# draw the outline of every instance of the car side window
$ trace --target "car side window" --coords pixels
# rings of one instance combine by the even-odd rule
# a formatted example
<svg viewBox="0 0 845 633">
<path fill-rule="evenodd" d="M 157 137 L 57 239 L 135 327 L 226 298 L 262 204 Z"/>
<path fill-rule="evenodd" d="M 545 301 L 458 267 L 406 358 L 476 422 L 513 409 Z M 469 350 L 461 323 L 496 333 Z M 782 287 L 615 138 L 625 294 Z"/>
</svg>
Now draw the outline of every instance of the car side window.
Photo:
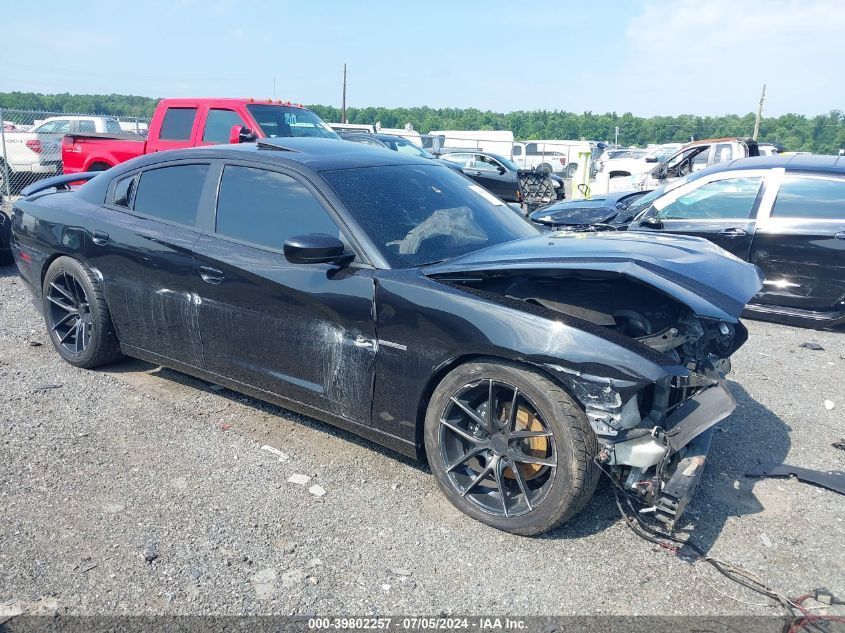
<svg viewBox="0 0 845 633">
<path fill-rule="evenodd" d="M 105 131 L 110 134 L 121 133 L 123 131 L 118 121 L 113 119 L 106 119 L 105 124 Z"/>
<path fill-rule="evenodd" d="M 297 180 L 287 175 L 264 169 L 229 165 L 224 168 L 218 198 L 216 220 L 216 232 L 221 235 L 276 250 L 282 250 L 285 240 L 295 236 L 314 233 L 322 233 L 343 238 L 336 223 L 310 190 Z"/>
<path fill-rule="evenodd" d="M 130 209 L 137 179 L 136 175 L 135 175 L 119 180 L 115 186 L 112 204 Z"/>
<path fill-rule="evenodd" d="M 513 145 L 512 155 L 515 156 L 521 156 L 522 154 L 522 150 L 521 146 L 519 146 L 515 145 L 514 147 Z"/>
<path fill-rule="evenodd" d="M 732 144 L 728 143 L 718 143 L 715 148 L 715 155 L 714 162 L 717 163 L 722 162 L 729 161 L 733 159 L 733 149 Z"/>
<path fill-rule="evenodd" d="M 191 164 L 189 165 L 176 165 L 152 169 L 142 172 L 135 195 L 134 210 L 139 213 L 168 221 L 190 226 L 195 225 L 200 198 L 209 168 L 209 164 Z"/>
<path fill-rule="evenodd" d="M 783 181 L 779 190 L 770 217 L 797 218 L 827 220 L 845 220 L 845 179 L 841 179 L 810 177 L 788 176 Z"/>
<path fill-rule="evenodd" d="M 166 110 L 159 135 L 160 140 L 190 140 L 193 126 L 197 111 L 197 108 L 189 108 L 171 107 Z"/>
<path fill-rule="evenodd" d="M 211 109 L 208 114 L 204 129 L 202 140 L 206 142 L 229 143 L 230 132 L 232 127 L 236 125 L 246 126 L 241 116 L 236 111 L 225 109 Z"/>
<path fill-rule="evenodd" d="M 489 157 L 482 155 L 475 155 L 473 167 L 476 169 L 484 171 L 497 171 L 500 165 L 493 159 Z"/>
<path fill-rule="evenodd" d="M 88 120 L 80 120 L 78 123 L 78 132 L 83 133 L 96 133 L 96 127 L 94 121 Z"/>
<path fill-rule="evenodd" d="M 463 167 L 472 167 L 473 156 L 471 154 L 461 153 L 456 153 L 452 154 L 445 154 L 442 159 L 459 164 Z"/>
<path fill-rule="evenodd" d="M 762 183 L 762 177 L 744 177 L 740 178 L 729 178 L 705 184 L 679 197 L 657 211 L 657 217 L 661 219 L 746 219 L 750 217 Z"/>
</svg>

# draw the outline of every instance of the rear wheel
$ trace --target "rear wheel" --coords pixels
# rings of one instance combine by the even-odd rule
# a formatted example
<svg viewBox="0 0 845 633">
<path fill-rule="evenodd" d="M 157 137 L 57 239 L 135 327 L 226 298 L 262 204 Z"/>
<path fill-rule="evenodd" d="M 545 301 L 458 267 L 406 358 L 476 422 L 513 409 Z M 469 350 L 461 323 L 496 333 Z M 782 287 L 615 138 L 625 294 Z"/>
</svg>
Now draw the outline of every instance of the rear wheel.
<svg viewBox="0 0 845 633">
<path fill-rule="evenodd" d="M 596 439 L 582 411 L 563 390 L 539 373 L 509 364 L 480 362 L 462 365 L 445 377 L 432 396 L 425 421 L 425 442 L 429 463 L 439 485 L 450 501 L 463 512 L 495 528 L 527 536 L 539 534 L 555 527 L 578 513 L 592 495 L 598 480 L 598 468 L 592 461 L 596 451 Z"/>
<path fill-rule="evenodd" d="M 46 273 L 43 286 L 43 310 L 51 341 L 62 358 L 76 367 L 91 368 L 110 363 L 121 357 L 119 343 L 99 283 L 89 269 L 74 259 L 67 257 L 60 257 L 53 262 Z"/>
<path fill-rule="evenodd" d="M 570 178 L 574 177 L 578 167 L 577 163 L 569 163 L 565 170 L 565 177 Z"/>
</svg>

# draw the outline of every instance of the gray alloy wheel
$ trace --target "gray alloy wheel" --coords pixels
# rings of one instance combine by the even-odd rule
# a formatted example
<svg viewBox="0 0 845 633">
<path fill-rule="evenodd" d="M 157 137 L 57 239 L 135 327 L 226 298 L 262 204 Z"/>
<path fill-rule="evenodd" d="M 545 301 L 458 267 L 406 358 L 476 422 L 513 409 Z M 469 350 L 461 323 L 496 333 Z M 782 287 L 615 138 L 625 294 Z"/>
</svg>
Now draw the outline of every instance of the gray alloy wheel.
<svg viewBox="0 0 845 633">
<path fill-rule="evenodd" d="M 91 368 L 110 363 L 121 357 L 120 348 L 102 292 L 96 279 L 89 269 L 76 260 L 69 257 L 59 257 L 50 266 L 45 276 L 43 286 L 43 311 L 50 338 L 56 350 L 64 360 L 77 367 Z"/>
<path fill-rule="evenodd" d="M 598 479 L 598 469 L 592 461 L 596 451 L 596 439 L 583 412 L 562 389 L 537 372 L 509 363 L 472 363 L 460 366 L 444 378 L 431 397 L 425 423 L 425 443 L 430 467 L 444 493 L 457 508 L 476 519 L 499 529 L 523 535 L 536 535 L 559 525 L 579 512 L 592 494 Z"/>
</svg>

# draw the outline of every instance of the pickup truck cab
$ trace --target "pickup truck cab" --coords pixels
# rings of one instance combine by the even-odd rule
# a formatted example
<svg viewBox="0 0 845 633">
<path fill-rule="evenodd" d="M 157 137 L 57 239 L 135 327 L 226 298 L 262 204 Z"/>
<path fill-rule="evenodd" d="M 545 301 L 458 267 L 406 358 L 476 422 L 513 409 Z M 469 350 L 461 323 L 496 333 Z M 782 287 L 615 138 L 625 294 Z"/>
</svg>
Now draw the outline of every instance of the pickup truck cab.
<svg viewBox="0 0 845 633">
<path fill-rule="evenodd" d="M 299 105 L 288 102 L 247 99 L 165 99 L 158 104 L 151 121 L 147 138 L 143 139 L 134 134 L 69 134 L 64 137 L 62 152 L 65 174 L 104 170 L 135 157 L 160 151 L 198 146 L 233 143 L 260 138 L 289 137 L 317 137 L 339 139 L 340 137 L 312 112 Z"/>
<path fill-rule="evenodd" d="M 635 190 L 650 190 L 716 164 L 748 157 L 760 156 L 759 146 L 756 141 L 748 138 L 718 138 L 695 141 L 687 144 L 649 171 L 639 175 L 632 176 L 632 183 Z"/>
</svg>

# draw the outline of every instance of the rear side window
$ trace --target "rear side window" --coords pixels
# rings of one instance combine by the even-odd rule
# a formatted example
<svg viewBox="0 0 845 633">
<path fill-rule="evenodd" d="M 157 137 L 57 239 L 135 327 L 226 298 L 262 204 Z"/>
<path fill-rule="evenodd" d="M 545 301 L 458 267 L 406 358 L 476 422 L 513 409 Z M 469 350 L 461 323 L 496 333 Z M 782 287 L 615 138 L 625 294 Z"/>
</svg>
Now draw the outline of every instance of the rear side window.
<svg viewBox="0 0 845 633">
<path fill-rule="evenodd" d="M 323 233 L 340 237 L 339 229 L 322 205 L 306 187 L 298 181 L 286 175 L 262 169 L 227 165 L 224 170 L 219 194 L 216 221 L 216 232 L 221 235 L 281 251 L 286 240 L 294 236 L 315 233 Z"/>
<path fill-rule="evenodd" d="M 165 114 L 162 124 L 159 136 L 160 140 L 190 140 L 193 126 L 197 111 L 197 108 L 168 108 Z"/>
<path fill-rule="evenodd" d="M 781 185 L 770 217 L 798 218 L 826 220 L 845 220 L 845 180 L 822 178 L 800 177 L 787 177 Z"/>
<path fill-rule="evenodd" d="M 131 208 L 132 199 L 137 181 L 136 176 L 130 176 L 119 181 L 115 187 L 113 199 L 113 204 L 120 207 Z"/>
<path fill-rule="evenodd" d="M 201 165 L 180 165 L 148 170 L 141 174 L 135 197 L 134 210 L 145 215 L 189 226 L 194 226 L 201 194 L 210 165 Z"/>
<path fill-rule="evenodd" d="M 96 127 L 94 121 L 88 120 L 80 120 L 78 124 L 80 133 L 96 133 Z"/>
<path fill-rule="evenodd" d="M 203 134 L 202 140 L 206 142 L 228 143 L 231 129 L 234 125 L 244 126 L 245 124 L 240 115 L 235 111 L 223 109 L 211 109 L 208 114 Z"/>
</svg>

